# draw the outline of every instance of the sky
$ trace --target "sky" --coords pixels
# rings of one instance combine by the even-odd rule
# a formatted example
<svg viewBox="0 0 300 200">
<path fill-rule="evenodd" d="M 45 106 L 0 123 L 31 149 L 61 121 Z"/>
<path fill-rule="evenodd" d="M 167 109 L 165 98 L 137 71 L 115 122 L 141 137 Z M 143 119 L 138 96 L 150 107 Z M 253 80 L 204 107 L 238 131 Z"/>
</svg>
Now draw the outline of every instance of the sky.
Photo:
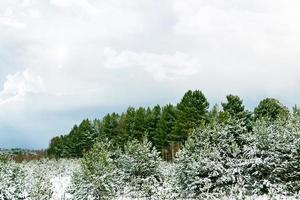
<svg viewBox="0 0 300 200">
<path fill-rule="evenodd" d="M 177 103 L 188 89 L 201 89 L 212 105 L 224 101 L 227 94 L 236 94 L 242 98 L 247 108 L 251 109 L 257 105 L 262 98 L 269 97 L 278 98 L 282 103 L 290 107 L 300 103 L 300 4 L 298 0 L 210 0 L 165 0 L 159 1 L 145 0 L 0 0 L 0 148 L 46 148 L 51 137 L 67 133 L 73 125 L 85 118 L 100 118 L 108 112 L 123 112 L 129 106 L 151 106 L 158 104 Z"/>
</svg>

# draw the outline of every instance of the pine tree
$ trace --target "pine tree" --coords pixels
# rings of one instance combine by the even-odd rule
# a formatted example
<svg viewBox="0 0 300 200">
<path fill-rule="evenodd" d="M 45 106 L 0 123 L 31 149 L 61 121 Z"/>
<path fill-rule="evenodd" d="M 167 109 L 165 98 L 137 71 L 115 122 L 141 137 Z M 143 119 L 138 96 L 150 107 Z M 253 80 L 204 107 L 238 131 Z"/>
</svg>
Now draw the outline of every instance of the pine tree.
<svg viewBox="0 0 300 200">
<path fill-rule="evenodd" d="M 252 128 L 252 124 L 253 120 L 252 113 L 246 110 L 242 100 L 237 96 L 235 95 L 228 95 L 226 96 L 227 102 L 222 102 L 223 112 L 222 111 L 221 114 L 222 122 L 226 123 L 234 121 L 238 121 L 243 122 L 244 126 L 249 130 L 253 129 Z"/>
<path fill-rule="evenodd" d="M 159 121 L 157 127 L 154 138 L 154 143 L 157 149 L 161 150 L 162 149 L 167 148 L 172 141 L 176 142 L 180 140 L 181 139 L 178 135 L 174 134 L 174 127 L 176 122 L 176 118 L 175 109 L 173 105 L 169 104 L 162 108 L 162 113 Z"/>
<path fill-rule="evenodd" d="M 135 119 L 136 111 L 133 107 L 129 107 L 126 112 L 126 116 L 124 120 L 124 129 L 126 133 L 127 133 L 129 137 L 128 136 L 129 140 L 130 140 L 134 138 L 135 126 Z"/>
<path fill-rule="evenodd" d="M 232 126 L 228 124 L 223 125 L 217 124 L 196 130 L 193 134 L 187 141 L 183 149 L 179 152 L 178 156 L 175 160 L 175 178 L 176 182 L 175 186 L 180 194 L 182 198 L 203 198 L 205 199 L 211 197 L 218 198 L 223 195 L 224 196 L 228 195 L 228 192 L 234 187 L 242 184 L 241 173 L 240 174 L 241 168 L 240 166 L 243 161 L 243 146 L 238 145 L 238 140 L 235 136 L 236 132 L 242 138 L 247 138 L 248 134 L 247 130 L 242 125 L 238 123 Z"/>
<path fill-rule="evenodd" d="M 79 124 L 78 130 L 78 134 L 79 134 L 77 138 L 79 139 L 77 147 L 78 151 L 78 155 L 80 158 L 83 154 L 83 152 L 85 152 L 91 149 L 94 143 L 96 138 L 97 138 L 97 134 L 94 128 L 91 123 L 87 118 L 85 121 L 84 119 L 80 125 Z"/>
<path fill-rule="evenodd" d="M 208 118 L 211 124 L 216 124 L 220 122 L 221 120 L 222 122 L 221 115 L 221 111 L 218 105 L 216 103 L 209 112 L 208 114 Z"/>
<path fill-rule="evenodd" d="M 141 107 L 136 110 L 134 124 L 135 125 L 133 134 L 133 138 L 141 141 L 142 139 L 146 134 L 147 127 L 146 120 L 146 110 L 143 108 Z"/>
<path fill-rule="evenodd" d="M 94 147 L 89 152 L 85 154 L 82 160 L 80 170 L 74 173 L 72 179 L 72 185 L 70 191 L 72 194 L 74 199 L 90 200 L 91 199 L 99 200 L 106 199 L 113 199 L 116 195 L 118 185 L 116 181 L 117 176 L 115 173 L 116 170 L 113 159 L 112 160 L 113 155 L 110 151 L 110 144 L 107 140 L 106 142 L 99 142 L 95 143 Z"/>
<path fill-rule="evenodd" d="M 50 142 L 49 149 L 48 147 L 47 154 L 50 156 L 54 156 L 56 158 L 62 157 L 62 151 L 64 147 L 63 146 L 63 140 L 61 136 L 57 136 L 57 137 L 52 138 Z"/>
<path fill-rule="evenodd" d="M 148 135 L 149 140 L 156 146 L 155 141 L 155 136 L 159 121 L 160 121 L 161 115 L 161 107 L 158 105 L 157 105 L 152 108 L 154 109 L 148 108 L 147 107 L 146 116 L 146 120 L 147 128 L 146 132 Z"/>
<path fill-rule="evenodd" d="M 268 98 L 261 100 L 258 106 L 254 109 L 254 114 L 255 120 L 259 119 L 266 118 L 273 121 L 278 119 L 281 118 L 287 118 L 289 114 L 289 111 L 287 107 L 282 104 L 279 100 L 272 98 Z"/>
<path fill-rule="evenodd" d="M 103 119 L 102 124 L 102 128 L 100 134 L 100 136 L 102 140 L 106 138 L 113 141 L 114 143 L 118 143 L 122 138 L 120 138 L 119 124 L 120 117 L 118 114 L 114 113 L 110 114 L 107 114 Z"/>
<path fill-rule="evenodd" d="M 176 113 L 177 117 L 175 132 L 174 134 L 181 137 L 180 140 L 182 143 L 187 139 L 190 132 L 194 129 L 199 126 L 203 123 L 207 122 L 208 119 L 207 119 L 209 104 L 206 98 L 202 92 L 198 90 L 193 91 L 189 90 L 190 91 L 186 92 L 181 101 L 178 105 L 177 103 L 177 109 Z"/>
<path fill-rule="evenodd" d="M 124 149 L 124 153 L 120 154 L 119 158 L 116 159 L 116 164 L 119 170 L 123 180 L 125 186 L 126 182 L 127 187 L 124 192 L 126 197 L 137 199 L 147 198 L 153 199 L 157 195 L 159 191 L 159 187 L 162 182 L 162 175 L 159 170 L 159 165 L 161 161 L 159 154 L 149 141 L 144 137 L 141 142 L 137 140 L 130 141 L 126 144 Z"/>
</svg>

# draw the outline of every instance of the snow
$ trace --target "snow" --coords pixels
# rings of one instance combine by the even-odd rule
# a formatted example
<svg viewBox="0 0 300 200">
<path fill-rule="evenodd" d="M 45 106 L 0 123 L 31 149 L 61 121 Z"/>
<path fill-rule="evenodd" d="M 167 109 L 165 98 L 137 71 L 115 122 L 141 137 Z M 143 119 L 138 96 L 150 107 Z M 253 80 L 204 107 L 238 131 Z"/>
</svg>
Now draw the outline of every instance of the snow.
<svg viewBox="0 0 300 200">
<path fill-rule="evenodd" d="M 17 166 L 21 166 L 25 172 L 26 175 L 31 177 L 25 177 L 25 180 L 30 181 L 29 184 L 35 184 L 36 180 L 32 177 L 32 173 L 38 169 L 43 174 L 44 180 L 50 179 L 50 188 L 53 193 L 50 200 L 69 200 L 73 199 L 71 194 L 69 194 L 68 190 L 71 185 L 72 177 L 73 172 L 79 168 L 79 161 L 73 160 L 61 160 L 57 161 L 49 160 L 51 161 L 35 162 L 31 162 L 19 164 L 15 163 L 10 166 L 10 170 Z M 166 177 L 171 177 L 174 173 L 174 164 L 162 161 L 161 162 L 159 168 L 160 172 L 165 175 L 165 182 L 163 186 L 158 187 L 158 194 L 165 199 L 184 199 L 175 196 L 173 192 L 173 188 L 172 180 Z M 256 196 L 244 196 L 243 199 L 250 200 L 267 200 L 272 197 L 266 195 Z M 117 196 L 114 200 L 129 200 L 148 199 L 146 198 L 134 198 L 128 195 L 127 191 L 125 194 Z M 271 198 L 273 199 L 292 200 L 298 198 L 283 196 L 276 195 Z M 21 184 L 18 182 L 19 185 L 15 185 L 6 192 L 13 194 L 16 188 L 20 187 Z M 237 199 L 237 196 L 231 197 L 225 196 L 222 198 L 218 198 L 225 200 Z M 0 192 L 1 190 L 1 183 L 4 183 L 2 178 L 0 184 Z M 12 200 L 19 199 L 10 196 Z M 5 198 L 0 196 L 0 200 L 4 200 Z M 24 198 L 27 200 L 34 200 L 31 198 Z M 129 187 L 128 189 L 124 189 L 124 191 L 130 190 Z M 152 198 L 155 199 L 161 199 L 159 198 Z M 23 194 L 26 195 L 26 192 Z"/>
<path fill-rule="evenodd" d="M 53 195 L 53 200 L 61 200 L 71 198 L 71 195 L 66 192 L 71 183 L 71 176 L 59 176 L 57 177 L 53 177 L 51 180 Z"/>
<path fill-rule="evenodd" d="M 113 150 L 108 143 L 98 143 L 81 159 L 74 160 L 70 159 L 33 161 L 22 163 L 17 163 L 10 161 L 0 161 L 0 200 L 15 200 L 19 199 L 32 200 L 69 200 L 78 199 L 95 200 L 99 199 L 132 200 L 145 199 L 158 200 L 163 199 L 167 200 L 182 199 L 216 199 L 227 200 L 236 199 L 257 200 L 277 199 L 288 200 L 299 199 L 300 178 L 300 165 L 299 161 L 300 143 L 300 116 L 287 122 L 274 124 L 256 123 L 251 134 L 245 131 L 244 127 L 238 124 L 232 125 L 210 127 L 195 132 L 178 154 L 174 162 L 164 162 L 159 156 L 158 152 L 151 148 L 151 144 L 147 142 L 140 143 L 136 141 L 127 144 L 123 151 Z M 243 142 L 247 146 L 237 146 L 239 141 Z M 239 133 L 238 137 L 233 137 L 235 132 Z"/>
</svg>

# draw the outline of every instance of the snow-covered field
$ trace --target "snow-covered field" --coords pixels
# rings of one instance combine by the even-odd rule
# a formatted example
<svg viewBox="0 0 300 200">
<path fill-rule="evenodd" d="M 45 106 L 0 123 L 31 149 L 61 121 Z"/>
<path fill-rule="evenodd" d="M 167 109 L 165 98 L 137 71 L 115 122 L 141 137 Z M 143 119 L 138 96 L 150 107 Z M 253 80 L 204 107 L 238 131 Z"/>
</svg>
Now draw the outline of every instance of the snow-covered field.
<svg viewBox="0 0 300 200">
<path fill-rule="evenodd" d="M 45 200 L 47 199 L 56 200 L 79 199 L 73 197 L 69 192 L 71 184 L 73 172 L 80 168 L 80 164 L 79 160 L 71 160 L 64 159 L 60 160 L 51 160 L 33 161 L 19 164 L 17 163 L 7 163 L 1 166 L 0 183 L 0 200 L 7 200 L 24 199 L 28 200 Z M 164 184 L 159 187 L 159 196 L 152 197 L 150 196 L 142 199 L 182 199 L 173 194 L 172 185 L 172 180 L 168 179 L 168 177 L 172 177 L 172 173 L 174 173 L 173 164 L 164 162 L 162 160 L 160 167 L 160 172 L 165 176 Z M 278 196 L 269 196 L 265 195 L 261 196 L 237 196 L 231 197 L 219 197 L 218 199 L 247 199 L 251 200 L 257 199 L 261 200 L 274 199 L 299 199 L 294 197 Z M 121 200 L 135 199 L 125 194 L 127 192 L 131 193 L 129 188 L 124 190 L 124 194 L 117 197 L 114 199 Z M 94 199 L 96 198 L 91 198 L 87 197 L 87 199 Z M 213 197 L 212 197 L 210 199 L 217 199 Z M 135 198 L 139 200 L 143 198 Z"/>
<path fill-rule="evenodd" d="M 209 127 L 195 132 L 178 153 L 172 162 L 163 161 L 158 152 L 147 139 L 140 141 L 134 140 L 127 143 L 122 150 L 114 148 L 112 142 L 100 141 L 94 144 L 92 149 L 84 154 L 83 158 L 75 160 L 69 159 L 32 161 L 21 163 L 16 163 L 6 158 L 0 158 L 0 200 L 78 200 L 145 199 L 157 200 L 192 199 L 263 199 L 300 199 L 300 164 L 299 160 L 300 144 L 300 117 L 287 122 L 268 125 L 263 122 L 259 122 L 253 128 L 253 132 L 242 132 L 245 128 L 239 124 Z M 239 147 L 231 134 L 240 133 L 239 137 L 246 145 Z M 211 140 L 212 136 L 217 139 Z"/>
<path fill-rule="evenodd" d="M 50 199 L 55 200 L 72 199 L 68 193 L 68 189 L 71 183 L 71 178 L 73 173 L 79 166 L 79 160 L 69 160 L 63 159 L 58 161 L 54 160 L 47 160 L 33 161 L 21 163 L 10 162 L 0 163 L 0 200 L 12 200 L 16 199 L 37 200 Z"/>
</svg>

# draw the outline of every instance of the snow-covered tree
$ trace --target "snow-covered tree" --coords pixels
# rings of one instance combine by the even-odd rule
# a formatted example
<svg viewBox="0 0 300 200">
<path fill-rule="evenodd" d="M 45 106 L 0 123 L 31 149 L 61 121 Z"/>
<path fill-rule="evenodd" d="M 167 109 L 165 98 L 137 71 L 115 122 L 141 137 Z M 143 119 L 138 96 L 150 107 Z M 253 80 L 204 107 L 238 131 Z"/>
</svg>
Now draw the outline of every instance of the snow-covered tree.
<svg viewBox="0 0 300 200">
<path fill-rule="evenodd" d="M 21 168 L 25 170 L 26 178 L 25 177 L 26 185 L 26 190 L 28 194 L 28 199 L 33 200 L 50 200 L 53 194 L 51 180 L 53 171 L 52 164 L 49 160 L 41 160 L 39 161 L 32 161 L 28 163 L 24 163 L 20 165 L 23 167 Z M 58 162 L 57 165 L 59 164 Z"/>
<path fill-rule="evenodd" d="M 111 199 L 116 196 L 116 193 L 118 185 L 116 182 L 117 178 L 115 173 L 116 169 L 112 158 L 113 154 L 109 150 L 109 144 L 101 142 L 95 144 L 93 148 L 89 152 L 85 154 L 82 160 L 80 169 L 74 173 L 72 180 L 72 185 L 70 191 L 72 194 L 74 199 L 85 199 L 90 200 L 95 199 L 99 200 L 104 199 Z"/>
<path fill-rule="evenodd" d="M 135 140 L 131 141 L 126 144 L 124 149 L 124 153 L 120 155 L 116 161 L 116 165 L 118 166 L 120 177 L 122 177 L 123 183 L 128 185 L 124 190 L 125 195 L 137 198 L 148 197 L 154 198 L 157 194 L 162 182 L 161 173 L 160 175 L 159 167 L 161 160 L 158 152 L 146 138 L 141 142 Z"/>
<path fill-rule="evenodd" d="M 211 126 L 197 130 L 193 133 L 192 137 L 188 139 L 183 149 L 179 153 L 175 161 L 175 176 L 176 184 L 175 186 L 179 194 L 183 197 L 198 197 L 207 198 L 210 196 L 228 194 L 232 188 L 243 183 L 243 180 L 241 176 L 241 168 L 239 165 L 243 159 L 242 154 L 247 133 L 245 126 L 238 121 L 236 121 L 235 125 L 225 124 L 227 125 L 217 125 Z"/>
<path fill-rule="evenodd" d="M 237 122 L 224 125 L 217 125 L 196 131 L 193 135 L 187 142 L 179 154 L 175 162 L 175 175 L 177 190 L 184 197 L 197 197 L 201 196 L 206 198 L 213 195 L 229 196 L 234 194 L 245 195 L 258 195 L 269 194 L 292 195 L 297 194 L 300 190 L 300 119 L 299 115 L 293 115 L 288 120 L 266 121 L 257 121 L 254 126 L 252 131 L 245 130 L 244 126 Z"/>
<path fill-rule="evenodd" d="M 300 191 L 300 120 L 299 116 L 292 116 L 288 121 L 284 120 L 280 120 L 273 123 L 269 123 L 264 121 L 257 122 L 253 130 L 253 134 L 251 140 L 251 144 L 248 145 L 244 156 L 247 158 L 247 162 L 244 167 L 244 176 L 246 180 L 246 187 L 254 193 L 276 193 L 291 194 Z"/>
<path fill-rule="evenodd" d="M 24 182 L 25 176 L 24 171 L 22 170 L 20 166 L 13 162 L 5 159 L 0 159 L 0 200 L 15 200 L 24 199 L 28 196 L 27 195 L 25 187 L 25 180 Z"/>
</svg>

